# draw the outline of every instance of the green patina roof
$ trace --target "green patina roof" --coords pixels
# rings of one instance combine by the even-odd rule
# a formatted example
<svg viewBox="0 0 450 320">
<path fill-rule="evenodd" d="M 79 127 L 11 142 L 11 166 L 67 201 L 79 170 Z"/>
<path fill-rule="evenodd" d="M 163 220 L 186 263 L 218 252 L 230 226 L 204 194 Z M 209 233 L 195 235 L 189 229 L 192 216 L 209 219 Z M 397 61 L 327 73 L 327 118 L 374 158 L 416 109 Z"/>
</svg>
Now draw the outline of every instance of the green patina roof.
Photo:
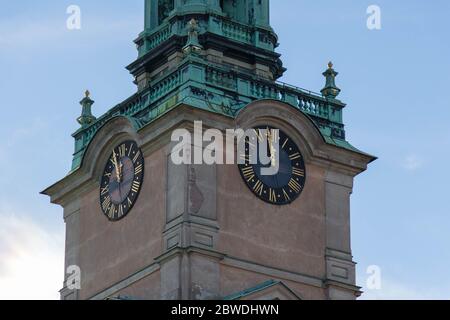
<svg viewBox="0 0 450 320">
<path fill-rule="evenodd" d="M 223 298 L 223 300 L 238 300 L 242 298 L 246 297 L 254 293 L 262 291 L 266 289 L 274 286 L 280 284 L 280 282 L 278 281 L 270 280 L 256 286 L 236 293 Z"/>
<path fill-rule="evenodd" d="M 243 298 L 247 297 L 255 293 L 257 293 L 278 285 L 282 285 L 283 286 L 292 293 L 292 294 L 300 299 L 300 297 L 294 292 L 282 283 L 281 281 L 269 280 L 253 287 L 236 293 L 225 297 L 222 299 L 228 301 L 239 300 Z"/>
</svg>

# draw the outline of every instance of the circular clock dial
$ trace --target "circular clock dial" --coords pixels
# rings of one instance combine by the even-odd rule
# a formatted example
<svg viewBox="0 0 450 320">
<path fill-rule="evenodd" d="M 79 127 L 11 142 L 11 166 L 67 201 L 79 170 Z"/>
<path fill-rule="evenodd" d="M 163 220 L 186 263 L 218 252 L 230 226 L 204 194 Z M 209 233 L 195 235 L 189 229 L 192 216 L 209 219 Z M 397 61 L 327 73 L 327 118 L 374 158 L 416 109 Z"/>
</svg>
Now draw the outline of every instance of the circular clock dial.
<svg viewBox="0 0 450 320">
<path fill-rule="evenodd" d="M 100 203 L 103 213 L 112 221 L 116 221 L 125 217 L 133 207 L 138 197 L 142 186 L 144 174 L 144 159 L 142 153 L 135 141 L 128 141 L 122 143 L 114 149 L 106 165 L 102 176 L 100 188 Z"/>
<path fill-rule="evenodd" d="M 251 141 L 250 138 L 246 138 L 245 145 L 245 155 L 240 156 L 245 159 L 245 164 L 240 164 L 239 168 L 242 178 L 252 192 L 259 198 L 264 201 L 274 205 L 286 205 L 291 203 L 297 199 L 303 191 L 306 180 L 306 171 L 304 159 L 298 147 L 292 138 L 280 130 L 274 131 L 275 128 L 269 126 L 254 128 L 256 137 L 252 137 L 251 139 L 256 141 Z M 267 157 L 272 160 L 267 164 L 262 164 L 258 151 L 258 157 L 257 161 L 250 161 L 250 156 L 258 144 L 267 144 Z M 263 173 L 262 169 L 270 169 L 270 167 L 279 169 L 273 171 L 275 174 L 268 175 Z M 280 148 L 274 147 L 277 142 Z M 280 152 L 276 157 L 276 152 Z"/>
</svg>

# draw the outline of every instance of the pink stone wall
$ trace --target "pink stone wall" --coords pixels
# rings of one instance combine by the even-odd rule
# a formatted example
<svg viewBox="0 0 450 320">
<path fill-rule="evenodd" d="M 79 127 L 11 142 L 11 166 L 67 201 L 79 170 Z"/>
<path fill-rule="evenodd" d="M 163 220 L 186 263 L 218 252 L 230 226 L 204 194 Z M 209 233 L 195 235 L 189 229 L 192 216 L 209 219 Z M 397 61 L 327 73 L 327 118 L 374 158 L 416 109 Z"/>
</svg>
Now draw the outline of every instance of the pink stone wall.
<svg viewBox="0 0 450 320">
<path fill-rule="evenodd" d="M 159 271 L 158 271 L 144 278 L 137 282 L 132 284 L 128 287 L 121 290 L 114 295 L 116 296 L 122 296 L 120 297 L 135 299 L 158 300 L 160 299 L 161 281 L 161 276 Z"/>
<path fill-rule="evenodd" d="M 323 278 L 325 274 L 325 263 L 324 256 L 326 243 L 325 234 L 325 209 L 324 170 L 311 164 L 307 168 L 307 182 L 304 190 L 299 199 L 289 206 L 275 206 L 269 205 L 255 197 L 242 180 L 238 170 L 235 166 L 218 166 L 218 212 L 220 229 L 218 250 L 234 257 L 264 265 L 317 277 Z"/>
<path fill-rule="evenodd" d="M 152 264 L 157 256 L 162 255 L 162 236 L 165 220 L 165 196 L 166 158 L 164 152 L 160 150 L 145 158 L 145 179 L 137 202 L 134 208 L 125 218 L 120 221 L 112 223 L 103 215 L 99 202 L 99 190 L 96 188 L 83 196 L 80 214 L 80 239 L 83 239 L 80 248 L 79 262 L 82 273 L 82 289 L 80 293 L 80 299 L 89 298 L 101 291 Z"/>
</svg>

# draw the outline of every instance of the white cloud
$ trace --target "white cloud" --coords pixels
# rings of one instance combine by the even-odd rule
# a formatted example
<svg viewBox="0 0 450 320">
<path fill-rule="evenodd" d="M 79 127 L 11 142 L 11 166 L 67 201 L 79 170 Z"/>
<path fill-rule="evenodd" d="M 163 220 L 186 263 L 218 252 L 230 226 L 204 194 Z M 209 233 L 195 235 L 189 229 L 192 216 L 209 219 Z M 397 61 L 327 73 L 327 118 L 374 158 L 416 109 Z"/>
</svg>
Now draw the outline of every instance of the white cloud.
<svg viewBox="0 0 450 320">
<path fill-rule="evenodd" d="M 406 157 L 403 163 L 403 167 L 407 170 L 410 171 L 415 171 L 420 169 L 423 165 L 423 161 L 419 156 L 415 155 L 410 155 Z"/>
<path fill-rule="evenodd" d="M 32 220 L 25 216 L 19 216 L 10 213 L 6 213 L 3 209 L 0 213 L 0 300 L 9 300 L 13 299 L 28 300 L 50 300 L 59 299 L 59 291 L 63 285 L 64 269 L 64 239 L 63 232 L 53 234 L 47 231 Z"/>
</svg>

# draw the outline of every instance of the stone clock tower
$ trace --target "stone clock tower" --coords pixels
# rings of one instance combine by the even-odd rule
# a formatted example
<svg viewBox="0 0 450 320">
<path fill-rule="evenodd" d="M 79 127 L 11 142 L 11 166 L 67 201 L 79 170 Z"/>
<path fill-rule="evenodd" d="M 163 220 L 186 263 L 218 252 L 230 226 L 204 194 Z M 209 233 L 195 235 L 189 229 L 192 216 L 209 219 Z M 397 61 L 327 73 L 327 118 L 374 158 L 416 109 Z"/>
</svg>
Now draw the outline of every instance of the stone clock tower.
<svg viewBox="0 0 450 320">
<path fill-rule="evenodd" d="M 375 158 L 354 148 L 346 139 L 343 121 L 344 103 L 337 99 L 340 92 L 335 82 L 337 74 L 331 62 L 324 73 L 326 84 L 320 95 L 277 82 L 285 71 L 276 48 L 279 41 L 269 22 L 269 0 L 146 0 L 145 5 L 145 29 L 135 41 L 139 52 L 138 58 L 128 68 L 135 78 L 137 92 L 98 118 L 92 115 L 93 102 L 88 91 L 81 103 L 80 129 L 74 133 L 75 147 L 72 169 L 66 177 L 43 192 L 63 208 L 66 227 L 65 267 L 77 266 L 81 272 L 81 284 L 79 290 L 65 284 L 61 294 L 62 299 L 354 299 L 361 294 L 355 283 L 355 263 L 352 258 L 350 239 L 350 200 L 354 177 L 365 170 Z M 280 129 L 280 173 L 272 179 L 260 178 L 255 167 L 234 165 L 173 164 L 171 136 L 175 129 L 185 129 L 193 133 L 195 121 L 202 121 L 204 131 L 213 128 L 225 133 L 227 129 L 268 127 Z"/>
</svg>

